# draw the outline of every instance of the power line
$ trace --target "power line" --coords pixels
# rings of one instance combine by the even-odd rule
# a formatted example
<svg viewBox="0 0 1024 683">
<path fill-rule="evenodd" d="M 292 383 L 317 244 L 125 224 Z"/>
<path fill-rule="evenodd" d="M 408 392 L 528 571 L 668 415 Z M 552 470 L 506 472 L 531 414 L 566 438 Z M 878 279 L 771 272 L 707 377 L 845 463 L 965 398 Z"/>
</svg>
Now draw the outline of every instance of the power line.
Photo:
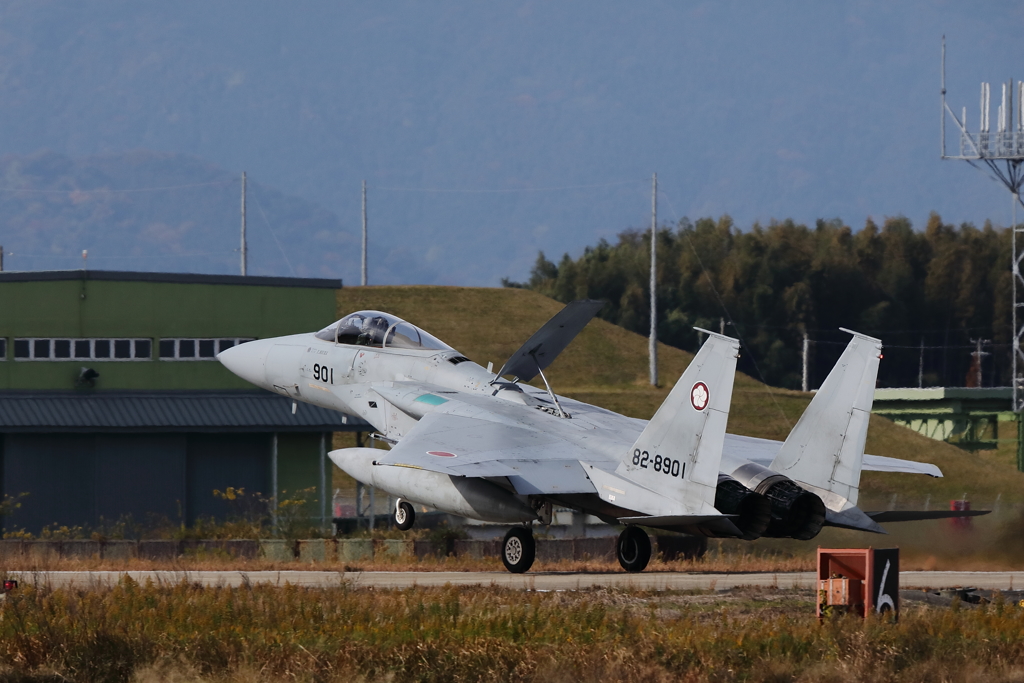
<svg viewBox="0 0 1024 683">
<path fill-rule="evenodd" d="M 274 231 L 259 201 L 258 197 L 254 192 L 253 196 L 259 211 L 273 238 L 293 277 L 297 276 L 294 269 Z"/>
<path fill-rule="evenodd" d="M 417 188 L 369 185 L 368 187 L 379 190 L 402 192 L 441 193 L 464 194 L 485 194 L 531 192 L 545 192 L 581 189 L 592 189 L 633 184 L 647 181 L 629 180 L 624 180 L 605 183 L 564 186 L 534 187 L 524 188 L 480 189 L 438 188 Z"/>
<path fill-rule="evenodd" d="M 752 349 L 745 342 L 729 311 L 717 290 L 711 277 L 704 265 L 692 241 L 687 233 L 686 239 L 698 262 L 704 275 L 722 310 L 735 330 L 742 347 L 745 347 L 750 354 L 751 361 L 772 401 L 790 430 L 792 425 L 782 408 L 755 359 Z M 678 223 L 679 218 L 669 197 L 662 193 Z"/>
<path fill-rule="evenodd" d="M 175 190 L 226 185 L 232 184 L 236 182 L 235 179 L 221 181 L 169 186 L 159 186 L 143 188 L 113 189 L 108 188 L 88 190 L 73 188 L 62 190 L 54 190 L 23 188 L 0 188 L 0 192 L 39 194 L 70 194 L 74 193 L 85 194 L 119 194 Z"/>
</svg>

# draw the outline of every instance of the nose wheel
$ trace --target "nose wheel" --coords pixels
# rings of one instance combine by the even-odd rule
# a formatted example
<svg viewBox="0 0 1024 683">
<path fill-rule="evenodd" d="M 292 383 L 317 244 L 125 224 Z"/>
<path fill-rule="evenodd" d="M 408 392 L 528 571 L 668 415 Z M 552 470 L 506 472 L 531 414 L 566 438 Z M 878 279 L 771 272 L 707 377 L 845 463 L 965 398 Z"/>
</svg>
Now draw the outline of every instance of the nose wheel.
<svg viewBox="0 0 1024 683">
<path fill-rule="evenodd" d="M 652 552 L 652 547 L 650 539 L 647 533 L 639 527 L 630 525 L 625 528 L 619 537 L 616 549 L 620 565 L 628 572 L 634 573 L 643 571 L 649 562 Z"/>
<path fill-rule="evenodd" d="M 531 529 L 524 527 L 514 527 L 508 531 L 504 538 L 502 546 L 502 560 L 507 570 L 513 573 L 523 573 L 529 570 L 535 560 L 535 543 Z"/>
<path fill-rule="evenodd" d="M 394 520 L 397 528 L 404 531 L 412 528 L 415 522 L 415 513 L 411 504 L 403 500 L 399 499 L 396 504 L 394 515 Z"/>
</svg>

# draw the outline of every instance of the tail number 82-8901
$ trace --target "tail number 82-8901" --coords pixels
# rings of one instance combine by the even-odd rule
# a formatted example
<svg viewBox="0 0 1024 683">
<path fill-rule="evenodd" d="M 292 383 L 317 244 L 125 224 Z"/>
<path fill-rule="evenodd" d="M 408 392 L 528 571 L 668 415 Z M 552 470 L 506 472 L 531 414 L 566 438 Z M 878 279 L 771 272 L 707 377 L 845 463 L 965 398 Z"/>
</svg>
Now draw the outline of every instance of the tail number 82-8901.
<svg viewBox="0 0 1024 683">
<path fill-rule="evenodd" d="M 635 448 L 631 463 L 644 469 L 651 468 L 655 471 L 674 477 L 683 477 L 685 474 L 685 463 L 678 460 L 656 454 L 652 459 L 649 453 Z"/>
</svg>

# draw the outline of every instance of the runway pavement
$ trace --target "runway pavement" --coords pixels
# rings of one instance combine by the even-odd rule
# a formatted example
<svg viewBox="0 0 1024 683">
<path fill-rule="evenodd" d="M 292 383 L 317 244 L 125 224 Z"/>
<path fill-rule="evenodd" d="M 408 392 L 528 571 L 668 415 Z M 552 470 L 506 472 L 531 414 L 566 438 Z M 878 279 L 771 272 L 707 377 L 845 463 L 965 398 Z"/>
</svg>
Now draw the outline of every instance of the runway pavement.
<svg viewBox="0 0 1024 683">
<path fill-rule="evenodd" d="M 114 585 L 124 574 L 141 583 L 151 581 L 158 584 L 171 585 L 186 582 L 210 586 L 239 586 L 259 584 L 284 585 L 288 584 L 320 588 L 346 585 L 352 588 L 402 589 L 417 586 L 492 586 L 524 590 L 565 591 L 604 587 L 627 588 L 661 591 L 670 590 L 723 590 L 744 586 L 791 588 L 813 588 L 814 573 L 718 573 L 714 574 L 651 572 L 637 574 L 617 573 L 574 573 L 540 572 L 515 575 L 505 572 L 338 572 L 316 571 L 201 571 L 187 572 L 165 571 L 51 571 L 47 572 L 10 572 L 9 576 L 23 583 L 63 587 L 93 588 Z M 1024 572 L 930 572 L 908 571 L 900 574 L 901 588 L 942 588 L 965 587 L 999 590 L 1024 590 Z"/>
</svg>

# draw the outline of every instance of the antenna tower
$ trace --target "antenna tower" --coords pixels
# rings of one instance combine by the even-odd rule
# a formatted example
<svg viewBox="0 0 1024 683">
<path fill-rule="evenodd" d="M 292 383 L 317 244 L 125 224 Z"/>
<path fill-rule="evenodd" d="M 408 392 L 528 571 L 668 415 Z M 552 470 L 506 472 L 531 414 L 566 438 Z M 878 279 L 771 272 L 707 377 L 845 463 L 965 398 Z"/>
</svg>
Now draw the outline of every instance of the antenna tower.
<svg viewBox="0 0 1024 683">
<path fill-rule="evenodd" d="M 1020 374 L 1024 366 L 1024 355 L 1021 348 L 1024 317 L 1019 311 L 1024 304 L 1024 277 L 1021 272 L 1021 263 L 1024 258 L 1024 229 L 1017 225 L 1016 215 L 1017 205 L 1021 202 L 1020 191 L 1024 181 L 1024 82 L 1011 80 L 1001 84 L 1001 98 L 996 117 L 996 133 L 990 131 L 990 83 L 980 83 L 980 107 L 976 134 L 968 131 L 967 108 L 963 107 L 959 118 L 946 102 L 945 67 L 945 36 L 942 43 L 941 120 L 941 158 L 966 161 L 983 172 L 982 163 L 1009 191 L 1011 196 L 1012 282 L 1012 406 L 1014 412 L 1021 412 L 1024 401 L 1024 377 Z M 959 147 L 957 153 L 947 153 L 946 126 L 947 118 L 952 120 L 959 135 Z"/>
</svg>

